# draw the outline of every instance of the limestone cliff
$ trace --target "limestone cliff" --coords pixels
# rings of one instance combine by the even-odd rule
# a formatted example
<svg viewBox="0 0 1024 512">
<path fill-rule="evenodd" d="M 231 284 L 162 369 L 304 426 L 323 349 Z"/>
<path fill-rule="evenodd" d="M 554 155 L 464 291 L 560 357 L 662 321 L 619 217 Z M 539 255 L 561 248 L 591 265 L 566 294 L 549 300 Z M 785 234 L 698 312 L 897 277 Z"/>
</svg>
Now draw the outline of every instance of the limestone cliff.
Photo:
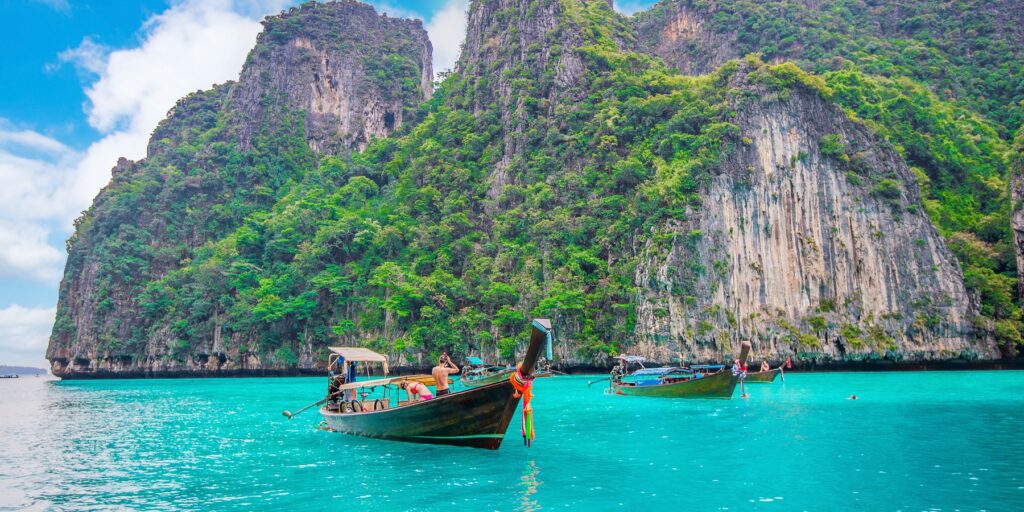
<svg viewBox="0 0 1024 512">
<path fill-rule="evenodd" d="M 468 15 L 467 36 L 455 71 L 466 81 L 466 95 L 457 100 L 479 115 L 486 110 L 499 111 L 503 140 L 502 157 L 491 174 L 490 196 L 495 198 L 502 186 L 511 183 L 511 176 L 517 173 L 514 160 L 531 149 L 528 131 L 539 123 L 551 125 L 558 122 L 559 113 L 554 110 L 559 103 L 577 101 L 587 92 L 580 82 L 585 74 L 585 64 L 576 49 L 586 41 L 577 21 L 584 7 L 580 2 L 566 2 L 551 0 L 480 0 L 472 3 Z M 632 39 L 632 35 L 623 22 L 619 27 L 612 27 L 615 40 Z M 611 2 L 607 2 L 606 9 L 611 10 Z"/>
<path fill-rule="evenodd" d="M 155 325 L 143 302 L 162 293 L 150 284 L 172 271 L 187 265 L 202 245 L 236 229 L 247 214 L 272 206 L 289 182 L 315 166 L 319 156 L 357 149 L 373 137 L 386 137 L 407 121 L 432 90 L 431 47 L 421 22 L 378 15 L 370 6 L 349 0 L 321 4 L 307 3 L 264 21 L 264 28 L 238 79 L 183 98 L 153 132 L 144 161 L 132 162 L 122 159 L 113 170 L 110 184 L 101 191 L 92 206 L 76 222 L 76 231 L 68 243 L 68 260 L 60 290 L 57 318 L 46 354 L 56 375 L 102 372 L 173 372 L 217 368 L 227 359 L 218 327 L 206 344 L 194 348 L 192 358 L 174 358 L 195 327 L 186 325 Z M 206 303 L 195 311 L 215 318 L 224 313 L 218 304 Z M 259 368 L 259 357 L 241 355 L 237 368 Z M 306 148 L 295 146 L 295 140 L 304 140 Z"/>
<path fill-rule="evenodd" d="M 687 2 L 664 2 L 651 11 L 639 13 L 636 22 L 639 42 L 647 52 L 661 57 L 668 64 L 677 68 L 681 73 L 693 75 L 709 73 L 726 62 L 742 56 L 736 46 L 735 33 L 714 31 L 710 14 L 693 7 Z"/>
<path fill-rule="evenodd" d="M 315 152 L 327 154 L 363 146 L 373 137 L 382 138 L 394 132 L 421 102 L 429 97 L 432 90 L 431 45 L 420 21 L 380 16 L 368 5 L 350 0 L 324 4 L 308 3 L 264 20 L 264 28 L 246 62 L 238 82 L 232 88 L 231 97 L 238 132 L 243 148 L 250 148 L 254 136 L 262 126 L 279 120 L 281 110 L 305 111 L 306 140 Z"/>
<path fill-rule="evenodd" d="M 816 91 L 800 87 L 781 97 L 759 94 L 764 99 L 737 105 L 736 121 L 743 141 L 707 187 L 703 208 L 690 212 L 686 221 L 673 221 L 662 227 L 672 240 L 664 249 L 649 241 L 636 275 L 641 294 L 637 330 L 648 355 L 665 361 L 676 341 L 683 356 L 695 360 L 711 360 L 734 349 L 742 339 L 753 339 L 757 357 L 855 361 L 883 357 L 894 360 L 991 359 L 1000 356 L 991 340 L 980 339 L 971 322 L 978 311 L 966 291 L 959 265 L 922 209 L 915 180 L 899 156 L 864 127 L 848 120 L 842 111 L 823 100 Z"/>
</svg>

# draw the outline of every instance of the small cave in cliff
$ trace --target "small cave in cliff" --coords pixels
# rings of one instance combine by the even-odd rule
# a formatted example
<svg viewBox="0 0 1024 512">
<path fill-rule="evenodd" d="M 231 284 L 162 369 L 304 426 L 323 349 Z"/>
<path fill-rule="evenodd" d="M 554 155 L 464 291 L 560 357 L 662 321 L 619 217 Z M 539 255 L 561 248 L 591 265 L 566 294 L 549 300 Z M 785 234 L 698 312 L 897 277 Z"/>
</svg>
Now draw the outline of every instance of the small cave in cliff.
<svg viewBox="0 0 1024 512">
<path fill-rule="evenodd" d="M 394 129 L 395 125 L 395 115 L 391 112 L 386 112 L 383 117 L 385 129 L 390 132 Z"/>
</svg>

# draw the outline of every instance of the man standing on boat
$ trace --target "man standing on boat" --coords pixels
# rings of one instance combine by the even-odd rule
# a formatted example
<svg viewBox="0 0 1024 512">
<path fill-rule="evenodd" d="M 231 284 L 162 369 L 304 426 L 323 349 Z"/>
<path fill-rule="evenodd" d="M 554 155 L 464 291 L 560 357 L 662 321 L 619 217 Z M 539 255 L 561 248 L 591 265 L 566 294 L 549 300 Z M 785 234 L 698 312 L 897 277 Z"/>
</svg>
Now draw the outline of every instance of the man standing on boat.
<svg viewBox="0 0 1024 512">
<path fill-rule="evenodd" d="M 433 367 L 432 371 L 432 375 L 436 383 L 436 396 L 439 397 L 449 394 L 450 392 L 448 381 L 448 375 L 455 373 L 459 373 L 460 369 L 453 363 L 446 352 L 441 355 L 437 366 Z"/>
</svg>

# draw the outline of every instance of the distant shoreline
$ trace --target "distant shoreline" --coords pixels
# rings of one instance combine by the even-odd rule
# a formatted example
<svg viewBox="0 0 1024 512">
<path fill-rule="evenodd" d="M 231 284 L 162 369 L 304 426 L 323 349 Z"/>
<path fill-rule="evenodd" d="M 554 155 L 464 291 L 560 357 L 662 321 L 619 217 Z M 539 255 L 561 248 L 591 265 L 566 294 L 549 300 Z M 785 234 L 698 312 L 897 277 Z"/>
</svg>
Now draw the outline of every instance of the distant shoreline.
<svg viewBox="0 0 1024 512">
<path fill-rule="evenodd" d="M 907 363 L 890 361 L 811 363 L 802 363 L 784 371 L 794 373 L 851 372 L 938 371 L 1005 370 L 1024 370 L 1024 358 L 1005 361 L 967 361 L 961 360 Z M 323 376 L 325 371 L 321 369 L 240 369 L 236 370 L 206 371 L 151 371 L 75 373 L 67 375 L 54 375 L 64 380 L 100 380 L 145 379 L 208 378 L 249 378 Z M 558 371 L 566 374 L 604 374 L 609 372 L 611 367 L 579 365 L 567 368 L 554 368 Z M 407 367 L 392 368 L 391 375 L 429 373 L 430 368 Z M 658 363 L 648 363 L 648 367 L 664 366 Z"/>
<path fill-rule="evenodd" d="M 0 365 L 0 377 L 16 376 L 25 377 L 33 377 L 39 375 L 48 375 L 49 373 L 48 369 L 32 367 L 20 366 Z"/>
</svg>

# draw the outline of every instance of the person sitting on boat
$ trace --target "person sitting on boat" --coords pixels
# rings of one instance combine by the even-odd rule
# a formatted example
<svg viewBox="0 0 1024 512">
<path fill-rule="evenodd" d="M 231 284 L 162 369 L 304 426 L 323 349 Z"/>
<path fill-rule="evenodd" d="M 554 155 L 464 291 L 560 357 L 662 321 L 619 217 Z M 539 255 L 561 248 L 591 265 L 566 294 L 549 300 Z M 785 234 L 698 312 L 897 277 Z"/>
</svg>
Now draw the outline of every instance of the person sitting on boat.
<svg viewBox="0 0 1024 512">
<path fill-rule="evenodd" d="M 760 369 L 761 372 L 765 372 L 770 371 L 770 367 L 769 363 L 765 360 L 763 360 Z"/>
<path fill-rule="evenodd" d="M 340 400 L 342 399 L 342 394 L 339 388 L 345 383 L 344 375 L 331 373 L 329 378 L 328 397 L 328 401 L 329 407 L 336 409 Z"/>
<path fill-rule="evenodd" d="M 437 397 L 446 395 L 450 393 L 448 381 L 448 375 L 461 372 L 459 367 L 453 363 L 447 353 L 442 353 L 437 366 L 433 367 L 432 371 L 432 375 L 436 383 Z"/>
<path fill-rule="evenodd" d="M 434 397 L 430 392 L 429 388 L 420 382 L 410 381 L 404 381 L 399 384 L 399 388 L 406 390 L 411 400 L 421 400 L 423 401 L 433 399 Z"/>
</svg>

